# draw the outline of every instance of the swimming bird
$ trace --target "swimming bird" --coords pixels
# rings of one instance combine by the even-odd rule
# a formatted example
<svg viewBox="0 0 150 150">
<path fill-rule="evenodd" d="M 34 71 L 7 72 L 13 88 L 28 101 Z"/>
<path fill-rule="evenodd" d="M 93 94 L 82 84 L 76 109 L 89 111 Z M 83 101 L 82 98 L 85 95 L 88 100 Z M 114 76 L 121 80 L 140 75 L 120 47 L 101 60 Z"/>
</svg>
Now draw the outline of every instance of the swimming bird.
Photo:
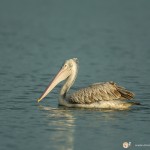
<svg viewBox="0 0 150 150">
<path fill-rule="evenodd" d="M 134 98 L 134 94 L 123 87 L 119 86 L 115 83 L 111 81 L 107 82 L 95 83 L 87 87 L 81 89 L 77 91 L 70 95 L 67 95 L 67 93 L 72 85 L 73 85 L 77 76 L 78 70 L 78 59 L 76 58 L 71 58 L 73 59 L 66 60 L 61 68 L 57 74 L 51 82 L 37 101 L 39 102 L 45 97 L 46 97 L 49 92 L 51 92 L 54 87 L 59 83 L 64 80 L 66 80 L 66 81 L 60 91 L 59 98 L 59 105 L 62 105 L 68 107 L 72 107 L 91 108 L 95 108 L 114 109 L 127 109 L 131 106 L 133 105 L 137 105 L 140 103 L 124 101 L 129 100 Z"/>
</svg>

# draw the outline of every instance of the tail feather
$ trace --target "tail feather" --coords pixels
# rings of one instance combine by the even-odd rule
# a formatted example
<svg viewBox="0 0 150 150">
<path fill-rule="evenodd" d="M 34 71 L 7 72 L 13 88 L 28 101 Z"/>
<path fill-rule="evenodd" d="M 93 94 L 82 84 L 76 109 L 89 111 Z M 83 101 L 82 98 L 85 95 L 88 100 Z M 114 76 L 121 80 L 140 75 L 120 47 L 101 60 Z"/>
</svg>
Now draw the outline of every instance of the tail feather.
<svg viewBox="0 0 150 150">
<path fill-rule="evenodd" d="M 123 103 L 123 106 L 126 108 L 128 108 L 135 105 L 142 105 L 138 102 L 125 102 L 127 103 Z"/>
<path fill-rule="evenodd" d="M 129 102 L 133 105 L 141 105 L 141 103 L 137 102 Z"/>
</svg>

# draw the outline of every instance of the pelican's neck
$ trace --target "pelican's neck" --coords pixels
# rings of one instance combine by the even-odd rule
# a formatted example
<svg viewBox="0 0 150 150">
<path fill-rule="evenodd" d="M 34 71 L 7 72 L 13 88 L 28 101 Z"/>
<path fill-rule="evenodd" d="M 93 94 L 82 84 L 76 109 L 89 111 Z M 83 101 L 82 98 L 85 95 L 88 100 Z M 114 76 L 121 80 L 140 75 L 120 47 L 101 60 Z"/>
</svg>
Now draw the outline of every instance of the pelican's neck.
<svg viewBox="0 0 150 150">
<path fill-rule="evenodd" d="M 68 78 L 67 78 L 65 83 L 61 89 L 60 92 L 60 97 L 64 99 L 66 98 L 66 95 L 70 88 L 74 83 L 77 76 L 78 71 L 78 67 L 79 66 L 75 65 L 72 70 L 72 72 Z"/>
</svg>

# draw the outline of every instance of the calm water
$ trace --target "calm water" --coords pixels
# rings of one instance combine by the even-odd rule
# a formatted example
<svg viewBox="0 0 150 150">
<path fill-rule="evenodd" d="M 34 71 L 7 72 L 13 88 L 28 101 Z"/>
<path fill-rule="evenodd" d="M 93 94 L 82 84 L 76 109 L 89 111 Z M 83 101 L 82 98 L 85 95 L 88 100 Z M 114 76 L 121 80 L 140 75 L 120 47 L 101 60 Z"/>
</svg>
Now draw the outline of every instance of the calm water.
<svg viewBox="0 0 150 150">
<path fill-rule="evenodd" d="M 124 1 L 116 0 L 113 1 L 109 0 L 78 0 L 74 1 L 66 0 L 17 0 L 1 0 L 0 3 L 0 150 L 93 150 L 98 150 L 103 149 L 119 150 L 123 149 L 122 142 L 131 142 L 131 149 L 150 149 L 148 146 L 138 147 L 134 144 L 150 144 L 150 46 L 150 1 L 146 0 L 128 0 Z M 80 62 L 79 74 L 77 80 L 72 88 L 72 92 L 79 88 L 95 82 L 106 81 L 114 81 L 136 93 L 136 101 L 140 101 L 143 105 L 134 107 L 130 110 L 124 111 L 108 111 L 64 108 L 57 105 L 58 94 L 61 84 L 56 87 L 39 105 L 35 102 L 65 60 L 76 56 Z"/>
</svg>

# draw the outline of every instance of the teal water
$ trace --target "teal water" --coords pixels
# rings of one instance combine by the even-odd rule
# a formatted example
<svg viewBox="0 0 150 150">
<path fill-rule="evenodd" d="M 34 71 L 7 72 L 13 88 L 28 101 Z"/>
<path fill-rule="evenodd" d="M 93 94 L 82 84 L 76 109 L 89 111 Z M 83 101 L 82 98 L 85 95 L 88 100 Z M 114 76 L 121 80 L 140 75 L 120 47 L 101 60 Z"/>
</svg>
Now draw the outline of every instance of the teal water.
<svg viewBox="0 0 150 150">
<path fill-rule="evenodd" d="M 96 150 L 105 149 L 118 150 L 123 149 L 122 145 L 124 141 L 131 142 L 130 149 L 150 149 L 150 146 L 135 146 L 135 144 L 150 144 L 150 78 L 150 2 L 147 0 L 128 0 L 124 1 L 120 0 L 100 0 L 79 0 L 74 1 L 68 0 L 43 0 L 12 0 L 1 0 L 0 3 L 0 97 L 0 150 L 25 150 L 29 149 L 34 150 Z M 74 85 L 71 90 L 72 92 L 80 88 L 95 82 L 108 81 L 114 81 L 136 93 L 135 99 L 143 105 L 134 107 L 130 110 L 124 111 L 109 111 L 82 109 L 74 109 L 58 107 L 58 95 L 61 85 L 59 85 L 38 105 L 36 101 L 64 61 L 74 57 L 78 57 L 80 64 L 78 77 Z"/>
</svg>

